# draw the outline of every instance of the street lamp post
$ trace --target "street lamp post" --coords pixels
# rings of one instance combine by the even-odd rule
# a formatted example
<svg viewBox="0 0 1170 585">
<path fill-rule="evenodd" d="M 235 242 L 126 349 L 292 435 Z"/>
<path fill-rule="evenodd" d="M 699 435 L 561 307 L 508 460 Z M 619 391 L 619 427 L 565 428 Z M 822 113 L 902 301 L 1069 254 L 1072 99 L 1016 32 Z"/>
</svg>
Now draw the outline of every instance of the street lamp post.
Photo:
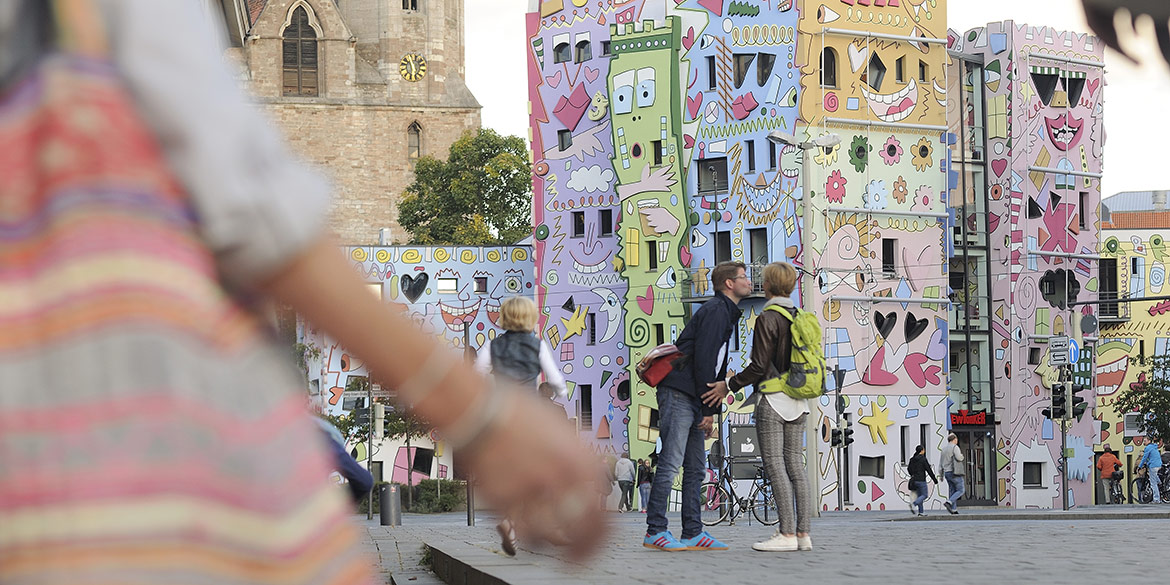
<svg viewBox="0 0 1170 585">
<path fill-rule="evenodd" d="M 801 240 L 806 267 L 808 263 L 809 253 L 812 241 L 811 230 L 813 217 L 811 200 L 812 192 L 809 151 L 818 148 L 832 148 L 841 142 L 840 136 L 832 133 L 819 136 L 809 141 L 800 141 L 796 136 L 776 130 L 769 133 L 767 138 L 770 142 L 780 145 L 791 145 L 801 150 L 801 171 L 800 176 L 803 202 Z M 819 476 L 817 466 L 819 447 L 819 439 L 817 435 L 817 420 L 809 415 L 806 422 L 806 435 L 809 452 L 806 457 L 806 470 L 810 483 L 810 489 L 813 494 L 820 494 Z M 803 277 L 804 281 L 802 304 L 807 311 L 813 295 L 814 284 L 810 274 L 806 272 Z M 818 505 L 814 507 L 814 514 L 819 516 L 821 507 Z M 843 488 L 838 481 L 838 491 Z M 839 459 L 837 464 L 839 469 L 841 464 Z"/>
</svg>

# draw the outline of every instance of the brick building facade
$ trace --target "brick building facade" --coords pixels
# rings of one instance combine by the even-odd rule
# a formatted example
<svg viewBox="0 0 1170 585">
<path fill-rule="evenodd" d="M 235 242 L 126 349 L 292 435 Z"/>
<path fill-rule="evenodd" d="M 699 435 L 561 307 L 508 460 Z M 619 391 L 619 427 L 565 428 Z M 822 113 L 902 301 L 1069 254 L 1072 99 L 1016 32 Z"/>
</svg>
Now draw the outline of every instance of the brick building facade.
<svg viewBox="0 0 1170 585">
<path fill-rule="evenodd" d="M 296 152 L 319 166 L 333 179 L 336 190 L 330 225 L 345 244 L 378 244 L 382 228 L 387 228 L 385 243 L 407 242 L 408 236 L 397 224 L 397 200 L 413 179 L 413 159 L 426 154 L 444 159 L 450 145 L 465 131 L 480 127 L 480 106 L 464 82 L 464 0 L 209 0 L 213 10 L 221 8 L 228 25 L 229 59 L 238 66 L 239 79 L 284 133 Z"/>
</svg>

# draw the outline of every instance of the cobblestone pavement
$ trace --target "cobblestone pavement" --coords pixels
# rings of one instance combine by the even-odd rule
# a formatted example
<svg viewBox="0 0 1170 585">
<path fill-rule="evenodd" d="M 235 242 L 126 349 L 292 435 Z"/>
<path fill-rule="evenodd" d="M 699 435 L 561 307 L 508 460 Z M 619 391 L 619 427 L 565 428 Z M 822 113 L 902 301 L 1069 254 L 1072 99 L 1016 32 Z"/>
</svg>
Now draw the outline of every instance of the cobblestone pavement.
<svg viewBox="0 0 1170 585">
<path fill-rule="evenodd" d="M 921 519 L 897 512 L 829 513 L 813 521 L 813 552 L 761 553 L 751 550 L 752 543 L 770 536 L 772 529 L 755 523 L 713 527 L 710 533 L 732 546 L 728 551 L 667 553 L 644 548 L 640 542 L 645 529 L 644 514 L 614 515 L 608 546 L 588 564 L 570 564 L 558 559 L 555 550 L 524 547 L 515 559 L 502 555 L 491 516 L 480 514 L 475 527 L 466 527 L 466 515 L 404 516 L 404 527 L 383 527 L 362 518 L 384 574 L 397 585 L 436 583 L 435 576 L 421 567 L 424 542 L 433 547 L 437 573 L 449 583 L 570 584 L 678 584 L 693 580 L 727 583 L 777 583 L 790 581 L 836 583 L 863 579 L 869 583 L 900 583 L 937 579 L 952 583 L 1147 583 L 1152 570 L 1162 574 L 1167 555 L 1159 552 L 1170 529 L 1170 507 L 1154 506 L 1139 507 L 1115 506 L 1068 512 L 1003 510 L 969 511 L 957 517 L 940 513 Z M 677 530 L 678 516 L 673 514 L 670 525 Z"/>
</svg>

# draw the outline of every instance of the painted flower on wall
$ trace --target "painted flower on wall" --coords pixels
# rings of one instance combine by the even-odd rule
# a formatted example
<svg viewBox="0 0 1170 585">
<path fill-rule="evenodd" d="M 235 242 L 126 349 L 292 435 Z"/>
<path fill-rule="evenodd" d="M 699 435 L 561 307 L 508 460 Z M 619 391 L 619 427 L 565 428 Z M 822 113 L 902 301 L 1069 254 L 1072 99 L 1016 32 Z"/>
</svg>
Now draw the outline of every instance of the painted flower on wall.
<svg viewBox="0 0 1170 585">
<path fill-rule="evenodd" d="M 864 206 L 866 209 L 879 210 L 887 208 L 889 204 L 889 195 L 884 180 L 873 180 L 868 183 L 863 196 Z"/>
<path fill-rule="evenodd" d="M 849 157 L 852 164 L 856 171 L 860 173 L 864 171 L 868 163 L 868 155 L 872 148 L 865 136 L 854 136 L 851 144 Z"/>
<path fill-rule="evenodd" d="M 912 162 L 915 168 L 920 172 L 925 172 L 925 170 L 933 165 L 933 146 L 927 138 L 923 136 L 912 148 L 913 157 Z"/>
<path fill-rule="evenodd" d="M 840 170 L 834 170 L 828 177 L 826 184 L 826 188 L 825 192 L 828 201 L 834 203 L 842 203 L 845 195 L 845 188 L 847 181 L 841 174 Z"/>
<path fill-rule="evenodd" d="M 890 136 L 881 149 L 880 155 L 887 166 L 892 166 L 900 161 L 904 151 L 899 141 L 894 136 Z"/>
<path fill-rule="evenodd" d="M 929 210 L 935 194 L 932 186 L 924 185 L 918 188 L 915 193 L 914 204 L 913 209 L 917 211 L 920 210 L 924 211 Z"/>
<path fill-rule="evenodd" d="M 827 166 L 837 163 L 839 151 L 841 147 L 840 142 L 830 148 L 819 148 L 815 149 L 814 162 L 822 167 Z"/>
<path fill-rule="evenodd" d="M 897 202 L 901 204 L 905 204 L 907 193 L 908 195 L 907 183 L 903 177 L 900 175 L 894 183 L 892 195 Z"/>
</svg>

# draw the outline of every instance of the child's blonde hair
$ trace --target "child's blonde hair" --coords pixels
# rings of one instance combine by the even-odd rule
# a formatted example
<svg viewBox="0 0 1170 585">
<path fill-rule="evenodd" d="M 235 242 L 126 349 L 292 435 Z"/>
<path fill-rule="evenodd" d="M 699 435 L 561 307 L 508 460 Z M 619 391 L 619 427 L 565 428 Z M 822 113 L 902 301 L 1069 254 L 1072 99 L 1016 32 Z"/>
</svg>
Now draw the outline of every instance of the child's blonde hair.
<svg viewBox="0 0 1170 585">
<path fill-rule="evenodd" d="M 514 331 L 533 332 L 538 319 L 538 311 L 534 302 L 526 297 L 517 297 L 507 298 L 501 305 L 500 310 L 499 325 L 507 331 Z"/>
</svg>

